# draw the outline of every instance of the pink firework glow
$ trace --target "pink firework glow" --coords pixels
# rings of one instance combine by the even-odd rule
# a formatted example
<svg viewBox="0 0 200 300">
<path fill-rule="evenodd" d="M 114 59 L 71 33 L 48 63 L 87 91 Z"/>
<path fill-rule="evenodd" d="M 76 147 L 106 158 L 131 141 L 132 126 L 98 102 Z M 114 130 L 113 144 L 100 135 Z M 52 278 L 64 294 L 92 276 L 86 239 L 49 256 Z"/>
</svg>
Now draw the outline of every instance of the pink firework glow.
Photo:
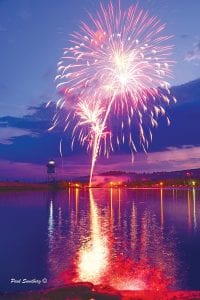
<svg viewBox="0 0 200 300">
<path fill-rule="evenodd" d="M 136 151 L 138 142 L 145 151 L 152 139 L 152 128 L 158 125 L 157 120 L 159 116 L 165 116 L 169 125 L 169 120 L 163 107 L 176 99 L 170 95 L 170 85 L 166 80 L 172 76 L 171 70 L 174 62 L 169 59 L 173 47 L 169 42 L 171 36 L 164 35 L 165 27 L 156 17 L 150 16 L 148 12 L 139 9 L 137 5 L 130 6 L 127 10 L 122 11 L 119 0 L 117 7 L 111 1 L 105 8 L 101 3 L 99 11 L 94 15 L 89 13 L 88 23 L 82 22 L 79 31 L 71 34 L 71 47 L 65 48 L 62 58 L 58 63 L 56 80 L 58 91 L 62 91 L 62 97 L 58 101 L 57 106 L 62 108 L 63 106 L 70 107 L 70 112 L 66 118 L 65 131 L 72 120 L 75 124 L 72 134 L 72 147 L 77 139 L 82 145 L 86 145 L 92 154 L 90 177 L 91 182 L 97 157 L 102 153 L 106 156 L 122 144 L 129 144 L 132 157 Z M 72 95 L 75 100 L 71 104 Z M 55 116 L 54 128 L 57 121 Z"/>
</svg>

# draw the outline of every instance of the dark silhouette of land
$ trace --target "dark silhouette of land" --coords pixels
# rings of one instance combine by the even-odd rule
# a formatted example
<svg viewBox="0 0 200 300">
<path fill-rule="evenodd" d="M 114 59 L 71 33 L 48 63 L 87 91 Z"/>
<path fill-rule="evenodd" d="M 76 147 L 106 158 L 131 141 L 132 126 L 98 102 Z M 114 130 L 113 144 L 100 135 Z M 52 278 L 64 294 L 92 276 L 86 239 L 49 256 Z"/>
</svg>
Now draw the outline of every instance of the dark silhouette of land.
<svg viewBox="0 0 200 300">
<path fill-rule="evenodd" d="M 142 188 L 149 187 L 154 188 L 167 187 L 171 188 L 192 187 L 200 187 L 200 168 L 196 169 L 184 170 L 179 171 L 165 172 L 141 173 L 128 172 L 116 171 L 111 171 L 94 176 L 94 182 L 92 187 L 99 187 L 97 188 L 106 187 L 111 187 Z M 7 190 L 31 190 L 54 189 L 77 188 L 87 188 L 89 185 L 89 176 L 85 176 L 66 180 L 58 180 L 47 182 L 48 181 L 35 183 L 29 182 L 30 183 L 16 180 L 17 181 L 8 181 L 0 182 L 0 191 Z"/>
</svg>

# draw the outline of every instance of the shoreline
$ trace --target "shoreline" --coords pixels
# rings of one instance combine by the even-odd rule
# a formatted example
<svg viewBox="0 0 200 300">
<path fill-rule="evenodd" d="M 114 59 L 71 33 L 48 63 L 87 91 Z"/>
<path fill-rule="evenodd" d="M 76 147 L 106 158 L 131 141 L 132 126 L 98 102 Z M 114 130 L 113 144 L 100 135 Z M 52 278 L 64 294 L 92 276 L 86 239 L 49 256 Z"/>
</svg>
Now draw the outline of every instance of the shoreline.
<svg viewBox="0 0 200 300">
<path fill-rule="evenodd" d="M 174 190 L 172 189 L 179 190 L 186 190 L 195 188 L 195 189 L 199 190 L 200 188 L 199 186 L 183 185 L 171 185 L 173 186 L 167 185 L 158 186 L 154 185 L 153 186 L 149 185 L 141 185 L 135 184 L 135 186 L 122 185 L 102 186 L 95 186 L 89 187 L 88 185 L 79 183 L 80 184 L 75 184 L 62 181 L 52 182 L 42 182 L 34 183 L 26 182 L 15 181 L 11 182 L 0 182 L 0 192 L 7 191 L 29 191 L 50 190 L 65 190 L 70 188 L 73 189 L 82 189 L 86 190 L 95 189 L 125 189 L 140 190 L 149 189 L 158 190 L 163 189 Z"/>
<path fill-rule="evenodd" d="M 127 299 L 136 300 L 154 300 L 170 300 L 174 299 L 178 300 L 189 299 L 200 299 L 200 291 L 152 291 L 144 290 L 136 291 L 122 290 L 124 291 L 117 290 L 109 286 L 99 285 L 94 285 L 89 282 L 78 282 L 64 285 L 59 287 L 49 288 L 37 291 L 17 292 L 8 292 L 0 293 L 0 299 L 9 300 L 41 300 L 39 299 L 48 300 L 53 300 L 58 299 L 62 300 L 66 299 L 70 300 L 93 299 L 108 299 L 123 300 Z"/>
</svg>

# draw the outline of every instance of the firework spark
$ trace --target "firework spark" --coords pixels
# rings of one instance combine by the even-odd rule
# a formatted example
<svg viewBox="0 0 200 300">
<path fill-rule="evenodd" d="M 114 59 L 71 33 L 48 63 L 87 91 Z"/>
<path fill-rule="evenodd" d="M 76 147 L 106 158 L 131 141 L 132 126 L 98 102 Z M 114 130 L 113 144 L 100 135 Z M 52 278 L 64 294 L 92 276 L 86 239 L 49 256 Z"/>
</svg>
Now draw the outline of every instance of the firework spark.
<svg viewBox="0 0 200 300">
<path fill-rule="evenodd" d="M 56 80 L 58 90 L 63 92 L 63 96 L 58 105 L 63 105 L 73 94 L 75 101 L 72 106 L 73 117 L 67 116 L 65 130 L 68 126 L 70 118 L 76 122 L 72 135 L 72 147 L 76 138 L 92 152 L 92 157 L 90 177 L 91 182 L 97 157 L 102 153 L 107 156 L 112 151 L 121 144 L 128 143 L 132 154 L 137 151 L 136 142 L 139 136 L 140 144 L 145 152 L 152 138 L 151 128 L 158 125 L 157 120 L 160 115 L 166 115 L 164 104 L 176 99 L 170 95 L 169 84 L 166 80 L 172 76 L 171 70 L 174 62 L 169 59 L 173 46 L 169 44 L 170 36 L 164 34 L 165 26 L 155 17 L 150 16 L 148 12 L 139 9 L 137 5 L 130 6 L 127 10 L 122 11 L 119 0 L 118 6 L 114 6 L 111 1 L 106 8 L 101 4 L 96 16 L 89 13 L 89 23 L 81 23 L 80 30 L 71 35 L 71 47 L 65 49 L 62 57 L 58 64 Z M 169 118 L 166 116 L 168 124 Z"/>
</svg>

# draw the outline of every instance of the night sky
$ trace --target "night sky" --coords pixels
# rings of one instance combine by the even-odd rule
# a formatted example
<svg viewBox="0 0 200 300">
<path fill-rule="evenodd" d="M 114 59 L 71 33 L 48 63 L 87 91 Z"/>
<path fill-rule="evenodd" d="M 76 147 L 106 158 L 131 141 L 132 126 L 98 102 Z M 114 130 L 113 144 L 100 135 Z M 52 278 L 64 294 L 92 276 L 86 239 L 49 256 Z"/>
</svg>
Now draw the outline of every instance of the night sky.
<svg viewBox="0 0 200 300">
<path fill-rule="evenodd" d="M 1 46 L 0 67 L 0 155 L 1 166 L 0 178 L 15 178 L 19 170 L 22 177 L 30 174 L 29 169 L 33 170 L 32 175 L 36 174 L 42 178 L 44 171 L 43 163 L 51 157 L 55 157 L 61 165 L 58 149 L 61 133 L 57 132 L 50 135 L 47 131 L 50 121 L 51 114 L 44 109 L 41 105 L 55 97 L 56 91 L 54 80 L 56 72 L 56 65 L 64 47 L 68 46 L 69 34 L 78 29 L 81 20 L 87 21 L 87 10 L 92 12 L 97 10 L 100 1 L 94 0 L 0 0 L 0 42 Z M 195 81 L 192 86 L 190 82 L 200 78 L 200 21 L 199 17 L 200 7 L 200 0 L 176 0 L 172 1 L 162 0 L 138 0 L 139 7 L 149 11 L 150 15 L 156 15 L 163 23 L 167 23 L 167 33 L 174 35 L 173 41 L 174 47 L 172 59 L 176 61 L 174 69 L 174 78 L 170 82 L 173 87 L 187 84 L 176 89 L 178 103 L 176 107 L 169 109 L 169 114 L 172 120 L 172 128 L 168 129 L 161 123 L 161 127 L 155 134 L 148 158 L 141 153 L 137 156 L 135 165 L 131 165 L 126 151 L 120 154 L 124 163 L 119 163 L 119 152 L 108 161 L 101 158 L 97 167 L 97 172 L 112 169 L 125 169 L 129 171 L 146 171 L 183 169 L 199 167 L 200 155 L 200 136 L 198 132 L 200 116 L 198 112 L 200 107 L 200 95 L 199 91 L 200 81 Z M 83 150 L 84 155 L 79 151 L 72 153 L 67 149 L 69 143 L 66 136 L 66 150 L 63 164 L 64 168 L 64 176 L 68 174 L 77 175 L 83 167 L 87 174 L 89 158 Z M 123 0 L 122 8 L 126 8 L 135 1 Z M 16 169 L 16 174 L 11 173 L 14 165 Z M 36 111 L 29 107 L 39 107 Z M 183 129 L 185 133 L 182 138 Z M 103 3 L 109 3 L 104 0 Z"/>
</svg>

